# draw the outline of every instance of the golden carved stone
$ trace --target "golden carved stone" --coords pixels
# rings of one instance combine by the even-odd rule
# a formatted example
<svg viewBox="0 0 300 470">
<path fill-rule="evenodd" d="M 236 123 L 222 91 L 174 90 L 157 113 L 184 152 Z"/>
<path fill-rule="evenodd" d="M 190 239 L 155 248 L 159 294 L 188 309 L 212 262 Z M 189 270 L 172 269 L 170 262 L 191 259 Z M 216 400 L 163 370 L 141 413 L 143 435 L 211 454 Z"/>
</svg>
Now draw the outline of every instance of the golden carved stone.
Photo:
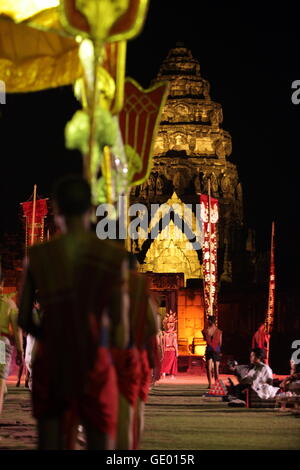
<svg viewBox="0 0 300 470">
<path fill-rule="evenodd" d="M 224 272 L 222 279 L 227 282 L 232 279 L 232 261 L 230 257 L 233 250 L 230 244 L 234 237 L 229 237 L 229 231 L 239 233 L 243 222 L 242 189 L 239 180 L 236 166 L 228 160 L 232 150 L 231 135 L 221 127 L 223 116 L 222 106 L 211 99 L 209 82 L 201 77 L 199 63 L 188 49 L 178 46 L 171 50 L 161 66 L 156 80 L 168 80 L 170 84 L 170 93 L 162 114 L 161 122 L 155 144 L 152 172 L 147 185 L 141 186 L 139 195 L 131 193 L 131 203 L 142 201 L 165 203 L 167 197 L 172 198 L 167 201 L 175 201 L 182 209 L 186 200 L 194 206 L 199 202 L 199 193 L 207 194 L 209 176 L 211 180 L 212 196 L 219 198 L 220 216 L 218 227 L 219 250 L 223 250 L 224 263 L 219 276 Z M 148 251 L 143 253 L 141 268 L 142 272 L 163 273 L 184 272 L 184 280 L 202 277 L 202 267 L 199 261 L 200 257 L 184 237 L 181 241 L 175 237 L 179 230 L 171 220 L 169 229 L 170 239 L 163 239 L 162 234 L 150 244 Z M 197 223 L 194 208 L 190 230 L 196 234 Z"/>
</svg>

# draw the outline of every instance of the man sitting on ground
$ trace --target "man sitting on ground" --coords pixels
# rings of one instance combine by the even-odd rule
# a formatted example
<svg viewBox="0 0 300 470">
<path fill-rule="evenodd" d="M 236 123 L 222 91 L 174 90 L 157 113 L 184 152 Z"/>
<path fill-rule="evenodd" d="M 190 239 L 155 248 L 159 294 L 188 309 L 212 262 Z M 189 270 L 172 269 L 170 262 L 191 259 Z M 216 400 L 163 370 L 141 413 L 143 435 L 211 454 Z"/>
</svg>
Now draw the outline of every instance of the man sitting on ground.
<svg viewBox="0 0 300 470">
<path fill-rule="evenodd" d="M 252 348 L 250 355 L 250 365 L 247 372 L 247 366 L 241 366 L 233 365 L 231 370 L 237 369 L 236 374 L 239 380 L 239 384 L 235 386 L 232 382 L 229 391 L 229 401 L 238 404 L 245 404 L 245 390 L 250 388 L 256 392 L 260 399 L 265 399 L 274 398 L 280 389 L 273 386 L 273 374 L 271 368 L 267 365 L 263 363 L 264 355 L 262 348 Z"/>
</svg>

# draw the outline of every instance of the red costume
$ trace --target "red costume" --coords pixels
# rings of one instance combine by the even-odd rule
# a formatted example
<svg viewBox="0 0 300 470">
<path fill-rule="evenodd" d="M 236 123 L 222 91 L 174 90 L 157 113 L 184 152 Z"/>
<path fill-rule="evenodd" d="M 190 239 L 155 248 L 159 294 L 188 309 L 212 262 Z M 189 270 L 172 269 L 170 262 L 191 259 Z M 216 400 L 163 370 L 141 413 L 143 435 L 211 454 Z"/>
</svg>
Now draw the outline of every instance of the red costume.
<svg viewBox="0 0 300 470">
<path fill-rule="evenodd" d="M 122 272 L 122 265 L 127 253 L 110 241 L 100 241 L 94 234 L 85 232 L 79 235 L 67 234 L 45 244 L 32 246 L 29 251 L 29 263 L 26 273 L 20 308 L 19 324 L 26 331 L 38 339 L 37 353 L 33 365 L 33 383 L 32 394 L 34 415 L 37 419 L 72 415 L 72 420 L 80 419 L 83 423 L 92 425 L 100 431 L 114 437 L 117 423 L 117 384 L 115 370 L 111 358 L 109 324 L 116 326 L 121 320 Z M 38 289 L 43 318 L 39 327 L 34 324 L 31 313 L 34 293 Z"/>
<path fill-rule="evenodd" d="M 137 400 L 140 395 L 142 387 L 145 387 L 148 381 L 144 374 L 150 374 L 150 369 L 147 362 L 147 354 L 145 358 L 142 346 L 146 317 L 146 311 L 148 303 L 148 294 L 146 279 L 140 274 L 131 272 L 129 285 L 130 291 L 130 307 L 129 311 L 130 329 L 130 344 L 126 350 L 120 350 L 114 349 L 112 352 L 115 365 L 117 372 L 119 390 L 131 405 L 135 405 Z"/>
<path fill-rule="evenodd" d="M 132 342 L 136 345 L 139 357 L 139 373 L 138 398 L 145 403 L 148 397 L 151 383 L 151 375 L 157 351 L 154 344 L 157 332 L 157 326 L 153 311 L 151 306 L 147 280 L 144 275 L 132 272 L 130 280 L 130 312 L 132 329 L 131 334 Z M 137 449 L 139 445 L 139 433 L 137 427 L 137 415 L 138 411 L 136 407 L 133 431 L 133 449 Z"/>
<path fill-rule="evenodd" d="M 135 346 L 127 348 L 126 350 L 115 349 L 112 350 L 112 354 L 117 374 L 119 392 L 124 396 L 131 406 L 135 406 L 139 393 L 141 377 L 141 368 L 139 352 Z"/>
<path fill-rule="evenodd" d="M 252 348 L 259 348 L 263 350 L 266 358 L 267 348 L 268 348 L 269 336 L 266 332 L 264 323 L 258 329 L 253 336 L 252 341 Z"/>
<path fill-rule="evenodd" d="M 220 362 L 221 360 L 221 346 L 222 332 L 220 329 L 216 328 L 212 336 L 210 333 L 209 328 L 205 328 L 202 332 L 204 338 L 207 344 L 206 348 L 205 355 L 207 361 L 211 359 L 215 362 Z"/>
<path fill-rule="evenodd" d="M 161 368 L 161 373 L 169 374 L 174 375 L 177 373 L 177 336 L 176 331 L 168 331 L 163 333 L 162 344 L 163 342 L 163 358 Z"/>
</svg>

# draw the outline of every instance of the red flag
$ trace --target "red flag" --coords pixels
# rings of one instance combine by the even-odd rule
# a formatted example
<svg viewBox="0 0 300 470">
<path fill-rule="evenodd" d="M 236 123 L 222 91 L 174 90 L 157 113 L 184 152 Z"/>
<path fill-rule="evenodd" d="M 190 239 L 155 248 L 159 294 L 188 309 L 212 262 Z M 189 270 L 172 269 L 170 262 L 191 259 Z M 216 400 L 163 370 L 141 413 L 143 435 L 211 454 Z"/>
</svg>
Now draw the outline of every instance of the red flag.
<svg viewBox="0 0 300 470">
<path fill-rule="evenodd" d="M 147 90 L 142 89 L 134 80 L 127 78 L 125 85 L 125 101 L 124 106 L 119 116 L 120 126 L 124 144 L 132 147 L 137 153 L 141 159 L 141 168 L 134 176 L 131 185 L 138 185 L 143 183 L 149 176 L 152 165 L 152 155 L 153 147 L 160 119 L 161 113 L 167 97 L 169 85 L 163 82 L 155 85 Z"/>
<path fill-rule="evenodd" d="M 274 323 L 275 301 L 275 223 L 272 221 L 271 245 L 270 266 L 269 288 L 268 305 L 265 324 L 266 328 L 266 331 L 269 336 L 273 328 Z M 269 359 L 269 339 L 268 341 L 267 354 L 266 361 L 268 365 Z"/>
<path fill-rule="evenodd" d="M 209 196 L 205 195 L 200 195 L 201 213 L 201 217 L 203 225 L 204 237 L 203 250 L 202 248 L 203 256 L 203 269 L 204 291 L 204 298 L 206 314 L 207 316 L 212 315 L 217 315 L 217 235 L 216 224 L 218 220 L 218 200 L 214 198 L 210 197 L 210 212 L 209 209 Z"/>
<path fill-rule="evenodd" d="M 32 228 L 34 232 L 33 239 L 33 243 L 39 243 L 43 241 L 44 237 L 44 219 L 47 215 L 48 212 L 47 199 L 37 199 L 36 201 L 34 227 L 33 229 L 32 225 L 33 211 L 33 201 L 29 201 L 21 203 L 23 211 L 23 214 L 26 219 L 26 246 L 31 245 L 32 232 Z"/>
</svg>

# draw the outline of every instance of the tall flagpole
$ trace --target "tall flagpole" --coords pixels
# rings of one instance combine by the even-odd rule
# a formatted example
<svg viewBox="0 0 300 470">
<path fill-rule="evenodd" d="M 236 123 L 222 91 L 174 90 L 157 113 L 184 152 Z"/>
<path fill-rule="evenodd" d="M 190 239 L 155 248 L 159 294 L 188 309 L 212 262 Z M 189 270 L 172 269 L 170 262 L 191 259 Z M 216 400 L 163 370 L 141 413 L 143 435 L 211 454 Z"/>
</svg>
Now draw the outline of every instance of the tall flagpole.
<svg viewBox="0 0 300 470">
<path fill-rule="evenodd" d="M 272 331 L 274 321 L 275 301 L 275 258 L 274 254 L 275 246 L 275 221 L 272 222 L 271 241 L 270 267 L 269 289 L 268 304 L 265 327 L 267 335 L 266 362 L 269 365 L 270 341 L 270 335 Z"/>
<path fill-rule="evenodd" d="M 34 187 L 33 202 L 32 220 L 31 240 L 31 245 L 35 244 L 34 243 L 34 239 L 35 225 L 36 205 L 36 190 L 37 186 L 35 183 Z"/>
<path fill-rule="evenodd" d="M 210 315 L 213 315 L 213 306 L 212 287 L 212 263 L 211 261 L 212 257 L 212 253 L 211 232 L 211 181 L 209 176 L 208 181 L 208 220 L 209 240 L 209 307 Z"/>
</svg>

